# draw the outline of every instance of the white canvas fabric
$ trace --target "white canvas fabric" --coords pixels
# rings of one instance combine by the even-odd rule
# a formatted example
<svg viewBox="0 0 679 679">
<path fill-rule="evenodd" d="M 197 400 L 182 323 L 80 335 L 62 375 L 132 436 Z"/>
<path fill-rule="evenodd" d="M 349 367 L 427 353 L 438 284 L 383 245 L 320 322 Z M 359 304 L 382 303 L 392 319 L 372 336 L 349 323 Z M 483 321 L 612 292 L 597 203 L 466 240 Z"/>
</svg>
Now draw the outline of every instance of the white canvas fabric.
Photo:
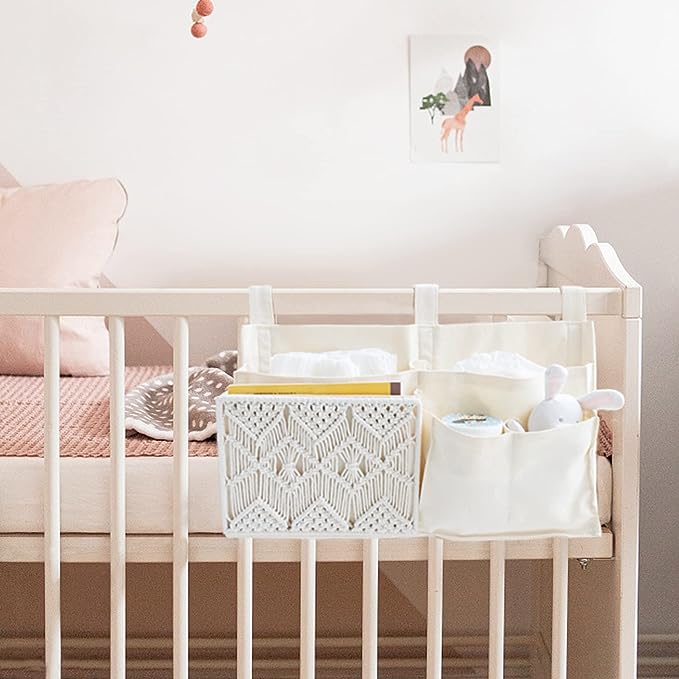
<svg viewBox="0 0 679 679">
<path fill-rule="evenodd" d="M 509 433 L 486 438 L 472 437 L 455 431 L 436 418 L 432 421 L 431 442 L 421 490 L 418 529 L 443 537 L 459 539 L 519 538 L 555 536 L 576 537 L 601 535 L 596 490 L 596 449 L 598 418 L 592 417 L 580 423 L 541 432 Z"/>
<path fill-rule="evenodd" d="M 595 361 L 595 338 L 593 322 L 561 320 L 563 321 L 539 321 L 480 323 L 471 323 L 436 326 L 433 330 L 434 337 L 433 342 L 434 350 L 432 364 L 433 369 L 449 370 L 459 361 L 466 359 L 475 353 L 484 352 L 504 351 L 517 353 L 534 362 L 546 366 L 556 363 L 566 366 L 586 365 Z"/>
<path fill-rule="evenodd" d="M 419 364 L 422 332 L 426 335 L 425 346 L 431 338 L 431 329 L 437 318 L 437 287 L 432 285 L 423 285 L 414 287 L 414 324 L 400 325 L 283 325 L 276 323 L 273 308 L 271 287 L 258 286 L 250 290 L 250 323 L 241 327 L 240 346 L 240 367 L 234 375 L 236 383 L 309 382 L 365 381 L 369 377 L 382 380 L 401 381 L 404 385 L 404 393 L 412 393 L 416 386 L 416 375 L 412 369 Z M 397 368 L 395 373 L 356 377 L 330 378 L 293 375 L 272 375 L 271 362 L 273 356 L 290 352 L 321 353 L 335 351 L 355 351 L 368 348 L 380 349 L 396 356 Z"/>
<path fill-rule="evenodd" d="M 488 414 L 503 420 L 515 418 L 521 421 L 525 427 L 531 409 L 545 397 L 544 374 L 523 378 L 517 378 L 439 370 L 419 371 L 418 378 L 418 387 L 424 410 L 434 415 L 441 417 L 451 412 Z M 576 397 L 586 394 L 594 388 L 595 378 L 593 363 L 583 366 L 569 366 L 567 383 L 563 391 Z"/>
<path fill-rule="evenodd" d="M 274 355 L 296 352 L 320 353 L 334 351 L 350 351 L 371 348 L 381 349 L 396 356 L 398 370 L 408 370 L 418 357 L 418 346 L 417 327 L 413 325 L 378 326 L 374 325 L 277 325 L 244 325 L 241 330 L 240 360 L 242 373 L 248 371 L 266 373 L 271 372 L 271 360 Z"/>
<path fill-rule="evenodd" d="M 578 424 L 540 432 L 508 433 L 486 438 L 469 437 L 446 426 L 438 417 L 452 411 L 489 413 L 504 420 L 514 416 L 525 424 L 532 408 L 544 398 L 544 377 L 512 378 L 452 372 L 448 368 L 476 352 L 511 351 L 545 367 L 555 362 L 569 367 L 565 392 L 578 397 L 596 388 L 596 343 L 593 323 L 586 321 L 585 296 L 581 288 L 564 287 L 562 321 L 513 322 L 436 326 L 434 330 L 432 370 L 419 374 L 419 389 L 427 415 L 423 421 L 423 444 L 427 453 L 420 498 L 419 529 L 443 537 L 459 539 L 520 539 L 551 536 L 580 537 L 601 535 L 601 525 L 597 500 L 597 454 L 598 417 L 592 416 Z"/>
</svg>

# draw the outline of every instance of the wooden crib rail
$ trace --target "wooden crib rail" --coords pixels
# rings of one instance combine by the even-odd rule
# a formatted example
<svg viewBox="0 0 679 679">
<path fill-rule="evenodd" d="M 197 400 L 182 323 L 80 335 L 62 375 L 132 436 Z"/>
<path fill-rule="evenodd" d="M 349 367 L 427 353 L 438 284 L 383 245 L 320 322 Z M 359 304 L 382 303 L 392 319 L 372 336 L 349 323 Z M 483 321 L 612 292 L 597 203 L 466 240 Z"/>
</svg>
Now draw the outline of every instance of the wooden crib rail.
<svg viewBox="0 0 679 679">
<path fill-rule="evenodd" d="M 106 564 L 110 562 L 110 549 L 109 534 L 61 534 L 61 562 L 72 564 L 93 563 Z M 189 559 L 191 563 L 238 563 L 240 539 L 216 534 L 189 534 Z M 172 535 L 144 535 L 127 533 L 126 542 L 126 563 L 172 563 Z M 252 548 L 252 563 L 302 563 L 302 550 L 307 538 L 265 538 L 254 538 Z M 0 563 L 41 563 L 44 558 L 44 543 L 42 535 L 34 534 L 9 534 L 0 536 Z M 427 537 L 379 539 L 379 564 L 394 562 L 428 561 L 430 553 Z M 360 563 L 363 556 L 363 538 L 316 538 L 316 563 Z M 613 556 L 613 533 L 605 528 L 601 537 L 574 538 L 568 540 L 568 559 L 602 560 L 609 561 Z M 507 543 L 505 558 L 511 561 L 548 560 L 553 557 L 553 539 L 514 540 Z M 442 545 L 441 560 L 446 561 L 490 561 L 491 542 L 486 541 L 457 542 L 445 540 Z"/>
<path fill-rule="evenodd" d="M 218 316 L 246 317 L 249 310 L 247 289 L 28 289 L 7 289 L 0 289 L 0 315 L 63 316 L 162 316 L 167 317 Z M 273 289 L 276 314 L 282 316 L 315 316 L 412 315 L 414 306 L 414 292 L 412 288 L 388 289 Z M 555 316 L 561 314 L 563 306 L 562 290 L 558 288 L 519 288 L 439 289 L 439 313 L 444 315 L 518 315 Z M 620 287 L 595 287 L 586 289 L 587 314 L 597 316 L 621 316 L 623 309 L 623 296 Z"/>
</svg>

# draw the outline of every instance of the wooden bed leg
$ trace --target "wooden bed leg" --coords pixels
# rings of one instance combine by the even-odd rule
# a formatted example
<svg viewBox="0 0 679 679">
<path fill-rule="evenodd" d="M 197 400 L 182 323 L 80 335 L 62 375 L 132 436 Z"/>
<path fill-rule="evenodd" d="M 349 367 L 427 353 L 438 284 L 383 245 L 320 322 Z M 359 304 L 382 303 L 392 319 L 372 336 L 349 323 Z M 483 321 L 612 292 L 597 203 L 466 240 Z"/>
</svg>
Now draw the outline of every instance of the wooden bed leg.
<svg viewBox="0 0 679 679">
<path fill-rule="evenodd" d="M 490 543 L 490 583 L 489 634 L 489 679 L 504 679 L 504 646 L 505 624 L 505 597 L 506 543 L 502 541 L 495 541 Z"/>
<path fill-rule="evenodd" d="M 189 407 L 188 398 L 189 330 L 188 318 L 177 317 L 175 323 L 173 358 L 174 376 L 174 405 L 173 516 L 173 679 L 189 679 L 188 663 L 189 617 L 189 544 L 189 482 L 188 473 L 189 467 L 188 444 L 189 427 L 188 416 Z"/>
<path fill-rule="evenodd" d="M 238 542 L 237 583 L 237 679 L 252 679 L 253 658 L 253 538 L 240 538 Z"/>
<path fill-rule="evenodd" d="M 362 640 L 362 679 L 377 679 L 378 675 L 378 607 L 379 543 L 378 539 L 371 538 L 363 541 L 363 587 Z"/>
<path fill-rule="evenodd" d="M 125 679 L 126 675 L 126 507 L 125 460 L 125 367 L 124 320 L 120 317 L 110 317 L 109 322 L 110 348 L 110 405 L 111 527 L 110 539 L 111 545 L 110 580 L 110 631 L 111 645 L 110 652 L 111 666 L 110 673 L 111 679 Z"/>
<path fill-rule="evenodd" d="M 316 539 L 306 539 L 301 541 L 300 579 L 300 679 L 315 679 L 316 610 Z"/>
<path fill-rule="evenodd" d="M 428 563 L 427 586 L 428 591 L 427 604 L 427 670 L 426 679 L 441 679 L 442 671 L 442 643 L 443 621 L 443 539 L 433 537 L 428 540 Z"/>
<path fill-rule="evenodd" d="M 568 538 L 554 538 L 553 543 L 553 563 L 552 582 L 553 592 L 552 615 L 552 679 L 567 679 L 567 651 L 568 629 L 568 596 L 569 592 L 568 573 Z"/>
<path fill-rule="evenodd" d="M 626 400 L 625 408 L 621 412 L 621 444 L 614 454 L 614 490 L 613 527 L 616 538 L 615 561 L 614 567 L 618 606 L 618 629 L 619 648 L 618 671 L 619 679 L 634 679 L 637 674 L 639 524 L 640 431 L 641 339 L 641 319 L 623 319 L 625 343 L 624 361 L 625 365 L 623 390 Z"/>
<path fill-rule="evenodd" d="M 45 439 L 44 464 L 45 469 L 44 522 L 44 551 L 45 599 L 45 651 L 46 679 L 61 679 L 61 567 L 60 482 L 60 436 L 59 421 L 60 403 L 59 399 L 60 353 L 60 318 L 55 316 L 46 316 L 44 320 L 44 345 Z"/>
</svg>

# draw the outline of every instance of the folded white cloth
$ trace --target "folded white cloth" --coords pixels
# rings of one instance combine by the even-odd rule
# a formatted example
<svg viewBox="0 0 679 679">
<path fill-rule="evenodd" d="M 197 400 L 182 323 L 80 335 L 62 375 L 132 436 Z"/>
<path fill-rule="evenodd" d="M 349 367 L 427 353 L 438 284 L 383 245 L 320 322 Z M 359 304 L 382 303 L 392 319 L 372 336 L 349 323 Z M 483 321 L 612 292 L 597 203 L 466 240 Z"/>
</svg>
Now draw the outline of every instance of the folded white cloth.
<svg viewBox="0 0 679 679">
<path fill-rule="evenodd" d="M 544 375 L 545 367 L 539 365 L 517 353 L 502 351 L 496 351 L 487 353 L 476 353 L 454 364 L 452 371 L 459 372 L 517 378 L 527 378 Z"/>
<path fill-rule="evenodd" d="M 394 374 L 398 370 L 397 356 L 377 348 L 366 348 L 357 350 L 322 352 L 318 353 L 304 352 L 291 352 L 272 355 L 270 372 L 274 375 L 296 377 L 354 377 L 388 375 Z"/>
</svg>

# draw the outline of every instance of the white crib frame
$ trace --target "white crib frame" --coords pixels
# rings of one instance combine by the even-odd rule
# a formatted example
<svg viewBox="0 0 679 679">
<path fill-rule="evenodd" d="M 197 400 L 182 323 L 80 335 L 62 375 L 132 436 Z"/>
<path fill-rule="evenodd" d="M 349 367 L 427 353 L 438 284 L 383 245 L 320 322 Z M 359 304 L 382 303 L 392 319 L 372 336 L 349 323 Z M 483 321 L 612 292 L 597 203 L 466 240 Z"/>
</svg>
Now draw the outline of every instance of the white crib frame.
<svg viewBox="0 0 679 679">
<path fill-rule="evenodd" d="M 548 628 L 549 610 L 540 612 L 545 643 L 551 644 L 551 679 L 631 679 L 636 676 L 641 323 L 641 288 L 625 271 L 611 246 L 599 243 L 588 225 L 555 228 L 540 244 L 540 282 L 543 287 L 527 289 L 442 289 L 439 298 L 439 314 L 505 316 L 561 316 L 563 284 L 586 286 L 587 313 L 597 322 L 600 382 L 623 390 L 627 406 L 612 423 L 615 438 L 613 527 L 600 538 L 496 542 L 445 542 L 435 538 L 323 540 L 226 538 L 220 535 L 190 535 L 188 519 L 189 494 L 188 418 L 189 316 L 247 316 L 249 291 L 242 289 L 206 290 L 62 290 L 20 289 L 0 291 L 0 314 L 45 316 L 45 378 L 44 534 L 0 534 L 0 562 L 45 562 L 45 655 L 47 679 L 61 677 L 61 562 L 111 562 L 111 678 L 122 679 L 126 676 L 125 578 L 126 562 L 164 561 L 173 563 L 173 679 L 189 679 L 188 562 L 237 562 L 237 678 L 253 678 L 253 562 L 300 562 L 300 678 L 315 678 L 316 563 L 324 561 L 360 561 L 363 565 L 362 679 L 376 679 L 378 638 L 377 602 L 379 561 L 428 561 L 427 679 L 442 677 L 443 560 L 490 560 L 489 678 L 504 677 L 505 565 L 507 559 L 536 559 L 553 562 L 551 634 Z M 110 334 L 111 402 L 111 530 L 110 535 L 61 535 L 60 525 L 59 380 L 59 317 L 79 315 L 108 316 Z M 175 318 L 173 366 L 175 402 L 173 481 L 173 535 L 126 535 L 124 396 L 124 316 L 162 316 Z M 413 309 L 413 289 L 286 289 L 273 291 L 278 315 L 410 315 Z M 568 647 L 569 599 L 569 559 L 606 559 L 586 588 L 598 587 L 596 611 L 583 601 L 594 590 L 581 588 L 571 594 L 571 624 L 578 628 Z"/>
</svg>

